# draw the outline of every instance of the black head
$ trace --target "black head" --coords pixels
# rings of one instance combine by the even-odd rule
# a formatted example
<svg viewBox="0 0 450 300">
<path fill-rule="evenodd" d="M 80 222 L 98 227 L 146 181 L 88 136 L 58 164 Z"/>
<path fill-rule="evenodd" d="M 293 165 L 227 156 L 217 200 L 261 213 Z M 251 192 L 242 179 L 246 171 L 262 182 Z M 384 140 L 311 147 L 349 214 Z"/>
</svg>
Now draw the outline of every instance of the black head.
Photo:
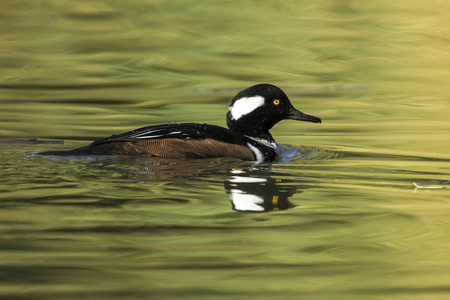
<svg viewBox="0 0 450 300">
<path fill-rule="evenodd" d="M 243 134 L 253 136 L 258 136 L 262 134 L 267 134 L 272 127 L 281 120 L 288 119 L 320 123 L 322 119 L 302 113 L 293 107 L 290 101 L 284 92 L 276 86 L 268 84 L 259 84 L 248 88 L 238 93 L 233 99 L 227 113 L 227 125 L 233 131 Z"/>
</svg>

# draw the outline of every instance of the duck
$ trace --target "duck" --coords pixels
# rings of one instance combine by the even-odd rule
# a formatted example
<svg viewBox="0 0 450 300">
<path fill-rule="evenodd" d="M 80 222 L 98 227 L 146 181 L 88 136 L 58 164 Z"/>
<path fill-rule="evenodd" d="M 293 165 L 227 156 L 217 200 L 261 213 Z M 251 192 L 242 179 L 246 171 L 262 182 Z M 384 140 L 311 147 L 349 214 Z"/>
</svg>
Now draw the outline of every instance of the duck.
<svg viewBox="0 0 450 300">
<path fill-rule="evenodd" d="M 322 122 L 320 118 L 299 111 L 292 105 L 288 97 L 281 89 L 274 85 L 264 83 L 251 86 L 241 91 L 233 98 L 226 114 L 226 121 L 228 128 L 215 125 L 194 123 L 170 123 L 143 127 L 123 133 L 95 140 L 89 145 L 70 150 L 60 150 L 39 152 L 38 155 L 63 156 L 96 155 L 136 155 L 153 157 L 189 159 L 228 157 L 249 161 L 272 162 L 280 156 L 280 147 L 273 138 L 269 131 L 276 123 L 286 119 L 318 123 Z"/>
</svg>

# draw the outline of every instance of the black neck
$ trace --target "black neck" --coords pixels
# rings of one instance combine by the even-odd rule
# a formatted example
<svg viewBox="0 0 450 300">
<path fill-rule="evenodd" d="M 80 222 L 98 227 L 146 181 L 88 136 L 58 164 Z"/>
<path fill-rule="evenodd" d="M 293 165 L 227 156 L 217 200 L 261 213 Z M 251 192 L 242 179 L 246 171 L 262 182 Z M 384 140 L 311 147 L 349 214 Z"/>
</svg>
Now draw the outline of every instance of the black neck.
<svg viewBox="0 0 450 300">
<path fill-rule="evenodd" d="M 241 122 L 243 124 L 239 124 L 239 122 L 235 123 L 228 127 L 231 131 L 240 135 L 244 135 L 250 137 L 257 138 L 269 141 L 270 142 L 274 142 L 274 140 L 268 130 L 264 131 L 260 129 L 260 124 Z"/>
</svg>

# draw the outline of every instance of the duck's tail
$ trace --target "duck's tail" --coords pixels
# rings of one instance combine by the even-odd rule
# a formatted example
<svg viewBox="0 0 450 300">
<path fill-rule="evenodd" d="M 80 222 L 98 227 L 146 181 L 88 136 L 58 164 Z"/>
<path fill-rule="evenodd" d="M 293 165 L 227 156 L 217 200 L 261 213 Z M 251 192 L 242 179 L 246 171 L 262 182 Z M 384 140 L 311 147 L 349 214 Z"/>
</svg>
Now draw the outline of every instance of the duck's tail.
<svg viewBox="0 0 450 300">
<path fill-rule="evenodd" d="M 36 155 L 55 156 L 73 156 L 84 155 L 88 155 L 97 154 L 92 152 L 92 147 L 86 146 L 85 147 L 75 148 L 77 149 L 65 150 L 56 150 L 44 151 L 36 153 Z"/>
</svg>

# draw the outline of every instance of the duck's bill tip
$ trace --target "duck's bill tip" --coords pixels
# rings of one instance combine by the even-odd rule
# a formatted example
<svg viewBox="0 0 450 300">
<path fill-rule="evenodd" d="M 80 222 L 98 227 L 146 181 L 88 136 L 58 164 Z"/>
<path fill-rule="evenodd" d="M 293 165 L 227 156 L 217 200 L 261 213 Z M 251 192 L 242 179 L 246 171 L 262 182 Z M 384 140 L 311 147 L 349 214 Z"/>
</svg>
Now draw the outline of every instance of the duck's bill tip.
<svg viewBox="0 0 450 300">
<path fill-rule="evenodd" d="M 317 117 L 303 113 L 292 107 L 287 118 L 295 120 L 306 121 L 316 123 L 321 123 L 321 119 Z"/>
</svg>

